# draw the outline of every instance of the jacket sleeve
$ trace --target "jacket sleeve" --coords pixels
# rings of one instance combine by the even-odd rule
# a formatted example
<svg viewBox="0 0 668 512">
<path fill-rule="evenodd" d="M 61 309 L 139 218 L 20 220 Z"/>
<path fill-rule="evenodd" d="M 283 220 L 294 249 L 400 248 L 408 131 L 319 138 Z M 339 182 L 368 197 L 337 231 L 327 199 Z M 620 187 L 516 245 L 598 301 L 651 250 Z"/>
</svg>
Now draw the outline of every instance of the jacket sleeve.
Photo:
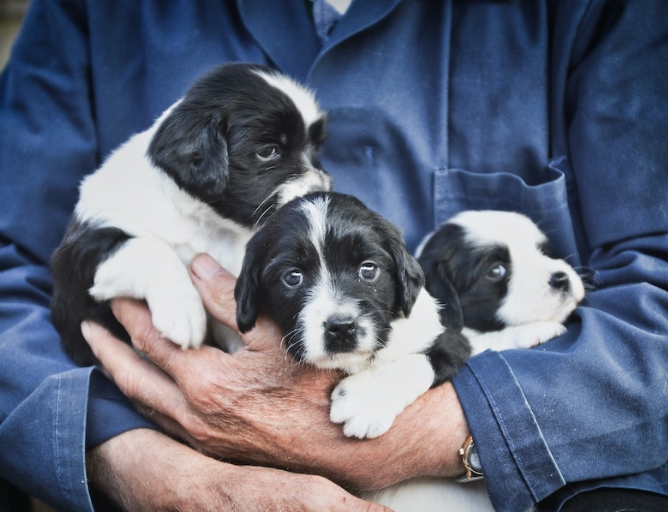
<svg viewBox="0 0 668 512">
<path fill-rule="evenodd" d="M 553 509 L 577 491 L 605 486 L 633 488 L 668 494 L 668 247 L 668 101 L 665 84 L 668 78 L 668 29 L 661 2 L 591 2 L 569 47 L 562 99 L 565 150 L 577 187 L 578 217 L 590 246 L 581 250 L 581 261 L 595 273 L 594 287 L 569 324 L 567 334 L 531 351 L 487 352 L 471 359 L 454 382 L 480 453 L 490 495 L 497 510 L 524 510 L 549 497 Z"/>
<path fill-rule="evenodd" d="M 48 267 L 50 255 L 60 241 L 75 200 L 80 177 L 93 170 L 99 160 L 88 78 L 89 71 L 84 8 L 77 2 L 33 1 L 7 66 L 0 77 L 0 222 L 0 475 L 57 509 L 84 510 L 91 508 L 85 473 L 85 449 L 125 430 L 149 424 L 140 418 L 117 390 L 95 369 L 74 367 L 61 350 L 58 336 L 51 323 L 49 308 L 51 281 Z"/>
</svg>

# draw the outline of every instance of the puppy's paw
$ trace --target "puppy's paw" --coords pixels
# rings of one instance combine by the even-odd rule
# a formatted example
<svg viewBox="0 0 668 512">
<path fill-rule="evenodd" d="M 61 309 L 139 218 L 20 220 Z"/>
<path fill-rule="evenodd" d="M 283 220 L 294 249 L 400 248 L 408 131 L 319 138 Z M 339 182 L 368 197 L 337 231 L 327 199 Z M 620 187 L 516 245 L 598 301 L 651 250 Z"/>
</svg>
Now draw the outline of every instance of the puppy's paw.
<svg viewBox="0 0 668 512">
<path fill-rule="evenodd" d="M 509 349 L 524 349 L 533 347 L 550 340 L 566 332 L 566 327 L 559 323 L 553 322 L 537 322 L 534 323 L 508 327 L 499 331 L 495 331 L 479 333 L 475 331 L 467 331 L 466 334 L 471 344 L 473 355 L 478 354 L 489 349 L 497 351 Z"/>
<path fill-rule="evenodd" d="M 378 385 L 370 371 L 363 371 L 342 380 L 332 393 L 331 400 L 330 420 L 335 423 L 344 423 L 343 432 L 347 437 L 368 438 L 375 438 L 387 432 L 393 423 L 397 415 L 403 410 L 403 406 L 394 402 L 391 390 Z"/>
<path fill-rule="evenodd" d="M 104 264 L 99 267 L 94 277 L 94 282 L 92 287 L 88 291 L 90 296 L 98 302 L 103 302 L 114 298 L 126 296 L 137 298 L 141 296 L 136 288 L 131 282 L 133 276 L 127 276 L 114 265 L 110 264 Z"/>
<path fill-rule="evenodd" d="M 167 290 L 163 294 L 157 293 L 147 299 L 148 304 L 151 311 L 152 319 L 154 325 L 161 335 L 179 345 L 184 349 L 191 348 L 199 348 L 202 344 L 206 335 L 207 323 L 207 316 L 200 297 L 192 285 L 188 291 L 184 289 L 178 294 L 175 289 Z"/>
<path fill-rule="evenodd" d="M 99 265 L 95 273 L 93 286 L 89 290 L 90 296 L 99 301 L 105 301 L 117 297 L 130 297 L 146 300 L 151 311 L 153 324 L 163 336 L 184 348 L 199 347 L 204 340 L 207 326 L 207 317 L 200 296 L 191 281 L 185 266 L 178 256 L 168 245 L 156 238 L 144 238 L 139 237 L 131 239 Z"/>
<path fill-rule="evenodd" d="M 545 322 L 539 329 L 539 343 L 543 343 L 566 333 L 567 329 L 563 324 L 554 322 Z"/>
<path fill-rule="evenodd" d="M 552 322 L 537 322 L 522 327 L 522 335 L 517 337 L 518 348 L 530 348 L 546 342 L 565 333 L 567 329 L 563 324 Z"/>
</svg>

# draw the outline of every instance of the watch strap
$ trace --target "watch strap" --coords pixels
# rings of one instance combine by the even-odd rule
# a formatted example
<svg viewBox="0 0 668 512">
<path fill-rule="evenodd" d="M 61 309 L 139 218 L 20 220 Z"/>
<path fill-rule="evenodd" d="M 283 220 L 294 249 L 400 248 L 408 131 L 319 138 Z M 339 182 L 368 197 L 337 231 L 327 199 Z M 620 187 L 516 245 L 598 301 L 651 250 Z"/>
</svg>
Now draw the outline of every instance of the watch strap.
<svg viewBox="0 0 668 512">
<path fill-rule="evenodd" d="M 466 483 L 483 479 L 484 477 L 481 468 L 477 470 L 476 466 L 479 467 L 479 464 L 472 464 L 472 457 L 478 458 L 477 449 L 471 434 L 469 435 L 460 449 L 459 452 L 463 464 L 466 470 L 465 474 L 457 479 L 457 482 L 462 483 Z"/>
</svg>

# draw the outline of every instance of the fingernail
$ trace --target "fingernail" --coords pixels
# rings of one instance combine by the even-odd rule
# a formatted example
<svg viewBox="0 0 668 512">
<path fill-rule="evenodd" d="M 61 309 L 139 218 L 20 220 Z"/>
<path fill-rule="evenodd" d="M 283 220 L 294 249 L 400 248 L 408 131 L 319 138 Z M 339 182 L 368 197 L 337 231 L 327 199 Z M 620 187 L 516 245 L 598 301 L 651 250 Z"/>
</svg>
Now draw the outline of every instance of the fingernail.
<svg viewBox="0 0 668 512">
<path fill-rule="evenodd" d="M 83 321 L 81 324 L 81 331 L 83 336 L 86 340 L 88 342 L 91 336 L 91 327 L 92 327 L 89 321 Z"/>
<path fill-rule="evenodd" d="M 83 321 L 81 325 L 81 331 L 84 338 L 87 343 L 95 356 L 97 357 L 95 344 L 91 342 L 95 339 L 95 333 L 96 325 L 89 321 Z"/>
<path fill-rule="evenodd" d="M 220 272 L 221 268 L 217 261 L 207 254 L 199 254 L 192 260 L 190 267 L 195 276 L 201 279 L 205 279 L 212 275 L 212 274 Z"/>
</svg>

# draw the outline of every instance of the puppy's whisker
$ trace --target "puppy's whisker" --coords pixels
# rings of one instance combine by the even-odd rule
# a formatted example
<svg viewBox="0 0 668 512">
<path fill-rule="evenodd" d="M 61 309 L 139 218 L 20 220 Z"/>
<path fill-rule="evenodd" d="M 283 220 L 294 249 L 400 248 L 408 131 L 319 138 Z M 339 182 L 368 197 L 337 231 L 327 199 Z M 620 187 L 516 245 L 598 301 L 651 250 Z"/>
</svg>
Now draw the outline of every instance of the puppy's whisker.
<svg viewBox="0 0 668 512">
<path fill-rule="evenodd" d="M 586 292 L 590 292 L 594 291 L 601 285 L 601 281 L 597 277 L 597 272 L 591 268 L 583 266 L 574 267 L 575 272 L 579 275 L 583 282 L 584 287 Z"/>
<path fill-rule="evenodd" d="M 282 343 L 285 344 L 286 347 L 291 346 L 292 340 L 294 337 L 298 332 L 298 328 L 295 328 L 285 333 L 285 334 L 282 339 Z"/>
<path fill-rule="evenodd" d="M 255 216 L 260 209 L 265 205 L 265 203 L 275 196 L 276 192 L 277 191 L 274 191 L 264 199 L 255 209 L 251 215 L 251 217 Z"/>
<path fill-rule="evenodd" d="M 256 228 L 260 225 L 262 224 L 262 219 L 263 221 L 264 216 L 271 212 L 274 207 L 273 205 L 270 205 L 258 218 L 254 224 L 254 228 Z"/>
<path fill-rule="evenodd" d="M 274 198 L 278 194 L 278 190 L 275 190 L 262 201 L 254 211 L 250 218 L 252 218 L 257 214 L 266 203 Z M 270 204 L 259 216 L 255 221 L 252 228 L 256 228 L 261 225 L 264 217 L 266 215 L 274 208 L 275 204 Z"/>
<path fill-rule="evenodd" d="M 292 341 L 299 333 L 299 329 L 297 328 L 283 336 L 282 340 L 282 344 L 285 350 L 285 357 L 287 361 L 288 357 L 292 362 L 301 363 L 300 359 L 294 354 L 291 348 L 297 345 L 299 341 Z"/>
<path fill-rule="evenodd" d="M 283 357 L 284 361 L 289 362 L 297 362 L 294 356 L 290 351 L 286 350 L 284 350 L 283 353 Z"/>
</svg>

